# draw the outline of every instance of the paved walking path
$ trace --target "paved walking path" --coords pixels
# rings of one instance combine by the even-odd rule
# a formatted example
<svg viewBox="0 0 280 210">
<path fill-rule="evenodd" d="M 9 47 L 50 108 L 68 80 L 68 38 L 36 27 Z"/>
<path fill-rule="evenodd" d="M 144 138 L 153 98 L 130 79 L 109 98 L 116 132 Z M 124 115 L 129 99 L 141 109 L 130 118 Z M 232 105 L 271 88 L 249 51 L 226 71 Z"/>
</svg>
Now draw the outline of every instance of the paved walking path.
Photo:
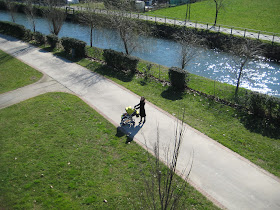
<svg viewBox="0 0 280 210">
<path fill-rule="evenodd" d="M 49 92 L 65 92 L 72 93 L 72 91 L 71 91 L 64 86 L 59 83 L 55 80 L 46 75 L 44 75 L 38 82 L 26 86 L 3 94 L 0 94 L 0 109 L 4 108 L 23 101 L 36 96 Z"/>
<path fill-rule="evenodd" d="M 194 162 L 190 177 L 190 183 L 193 185 L 211 200 L 221 207 L 229 209 L 280 209 L 280 180 L 274 176 L 256 166 L 237 154 L 224 147 L 208 137 L 187 125 L 184 125 L 186 130 L 180 153 L 178 167 L 179 172 L 184 170 L 186 165 L 191 157 L 191 151 L 194 150 Z M 139 102 L 140 97 L 120 86 L 103 77 L 67 60 L 56 57 L 51 54 L 10 37 L 0 35 L 0 49 L 16 57 L 20 60 L 44 73 L 78 96 L 99 112 L 116 126 L 119 126 L 120 117 L 123 112 L 125 107 L 129 105 L 133 106 Z M 158 126 L 160 137 L 160 142 L 164 145 L 169 145 L 173 138 L 176 123 L 173 117 L 150 103 L 146 103 L 147 121 L 143 127 L 137 126 L 132 129 L 125 128 L 133 136 L 135 136 L 134 140 L 141 145 L 145 144 L 144 136 L 146 137 L 149 150 L 156 139 L 157 131 Z M 163 151 L 160 156 L 164 159 Z M 5 99 L 1 98 L 0 101 Z"/>
</svg>

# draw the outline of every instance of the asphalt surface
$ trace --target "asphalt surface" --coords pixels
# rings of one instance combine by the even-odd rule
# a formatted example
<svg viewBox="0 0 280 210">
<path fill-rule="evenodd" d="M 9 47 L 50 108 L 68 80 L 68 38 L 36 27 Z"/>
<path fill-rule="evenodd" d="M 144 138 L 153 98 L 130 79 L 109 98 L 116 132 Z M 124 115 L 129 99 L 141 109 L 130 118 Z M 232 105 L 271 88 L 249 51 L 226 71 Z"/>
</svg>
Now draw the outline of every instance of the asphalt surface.
<svg viewBox="0 0 280 210">
<path fill-rule="evenodd" d="M 280 209 L 280 180 L 276 177 L 253 164 L 249 161 L 189 126 L 184 124 L 185 133 L 180 152 L 178 166 L 178 173 L 180 174 L 190 167 L 189 162 L 193 160 L 193 167 L 188 181 L 217 205 L 222 208 L 231 209 Z M 65 59 L 57 57 L 52 54 L 7 36 L 0 35 L 0 49 L 12 55 L 46 75 L 59 86 L 61 90 L 66 90 L 71 92 L 79 97 L 96 110 L 117 127 L 120 126 L 120 118 L 126 106 L 133 106 L 139 103 L 140 96 L 137 95 L 107 79 Z M 160 153 L 162 160 L 166 160 L 165 151 L 166 146 L 172 148 L 176 123 L 176 119 L 171 115 L 160 109 L 147 101 L 146 106 L 147 119 L 144 125 L 138 125 L 138 119 L 135 127 L 123 127 L 130 136 L 140 145 L 151 150 L 157 138 L 157 130 L 159 133 L 160 142 L 162 146 Z M 26 94 L 26 98 L 33 97 L 30 93 L 31 90 L 27 88 L 22 88 L 21 96 Z M 0 104 L 6 104 L 7 95 L 15 91 L 11 91 L 4 97 L 0 96 Z"/>
</svg>

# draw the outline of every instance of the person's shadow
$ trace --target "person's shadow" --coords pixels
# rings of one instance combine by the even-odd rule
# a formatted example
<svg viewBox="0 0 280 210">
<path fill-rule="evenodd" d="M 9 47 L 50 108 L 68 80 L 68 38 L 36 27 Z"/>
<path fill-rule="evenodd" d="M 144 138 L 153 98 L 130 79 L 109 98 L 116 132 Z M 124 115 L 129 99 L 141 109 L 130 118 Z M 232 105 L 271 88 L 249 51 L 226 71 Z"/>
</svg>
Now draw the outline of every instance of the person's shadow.
<svg viewBox="0 0 280 210">
<path fill-rule="evenodd" d="M 135 126 L 136 125 L 132 126 L 134 125 L 129 125 L 125 124 L 127 125 L 121 125 L 118 127 L 117 128 L 117 132 L 116 136 L 120 137 L 126 135 L 127 137 L 126 143 L 130 143 L 132 140 L 133 142 L 133 140 L 135 136 L 143 126 L 143 124 L 139 124 Z"/>
</svg>

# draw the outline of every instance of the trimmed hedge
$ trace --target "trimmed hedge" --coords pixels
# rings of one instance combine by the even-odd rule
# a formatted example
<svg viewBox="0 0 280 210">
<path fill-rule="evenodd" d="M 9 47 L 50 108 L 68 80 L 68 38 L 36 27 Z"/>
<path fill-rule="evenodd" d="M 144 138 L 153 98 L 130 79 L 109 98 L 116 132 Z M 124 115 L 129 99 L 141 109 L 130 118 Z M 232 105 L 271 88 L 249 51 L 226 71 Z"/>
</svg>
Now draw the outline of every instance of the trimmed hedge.
<svg viewBox="0 0 280 210">
<path fill-rule="evenodd" d="M 36 42 L 36 43 L 41 44 L 39 45 L 45 44 L 45 37 L 41 32 L 37 32 L 37 30 L 34 34 L 34 38 Z"/>
<path fill-rule="evenodd" d="M 28 29 L 25 30 L 25 35 L 23 40 L 28 42 L 33 40 L 34 33 L 30 30 Z"/>
<path fill-rule="evenodd" d="M 176 88 L 174 89 L 183 90 L 187 85 L 188 80 L 189 82 L 189 73 L 186 71 L 180 68 L 176 67 L 171 67 L 168 72 L 169 77 L 172 87 Z"/>
<path fill-rule="evenodd" d="M 104 49 L 103 54 L 104 59 L 108 66 L 114 67 L 115 69 L 120 71 L 125 70 L 130 70 L 131 72 L 135 72 L 137 68 L 137 65 L 139 61 L 139 59 L 125 54 L 123 52 L 119 52 L 109 49 Z"/>
<path fill-rule="evenodd" d="M 47 42 L 51 47 L 53 49 L 56 47 L 59 41 L 59 39 L 56 35 L 52 34 L 50 34 L 46 36 L 47 40 Z"/>
<path fill-rule="evenodd" d="M 66 37 L 62 37 L 61 39 L 61 43 L 66 53 L 68 54 L 72 53 L 73 57 L 82 58 L 86 56 L 86 43 L 82 41 L 72 38 Z"/>
<path fill-rule="evenodd" d="M 24 26 L 14 23 L 5 21 L 4 21 L 0 21 L 0 32 L 4 34 L 12 36 L 20 39 L 24 39 L 26 32 L 26 30 Z"/>
<path fill-rule="evenodd" d="M 256 116 L 263 117 L 267 117 L 271 119 L 277 119 L 279 122 L 280 120 L 280 98 L 273 97 L 263 94 L 256 92 L 251 92 L 249 96 L 249 110 Z"/>
</svg>

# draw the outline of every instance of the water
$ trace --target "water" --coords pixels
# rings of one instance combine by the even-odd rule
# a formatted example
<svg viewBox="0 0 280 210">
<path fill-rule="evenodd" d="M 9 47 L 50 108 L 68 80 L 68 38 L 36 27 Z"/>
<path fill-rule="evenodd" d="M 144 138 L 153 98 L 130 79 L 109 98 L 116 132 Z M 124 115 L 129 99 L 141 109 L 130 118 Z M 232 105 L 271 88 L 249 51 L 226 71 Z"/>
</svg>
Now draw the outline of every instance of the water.
<svg viewBox="0 0 280 210">
<path fill-rule="evenodd" d="M 195 57 L 187 66 L 186 69 L 191 73 L 209 78 L 218 81 L 234 85 L 236 84 L 236 75 L 234 75 L 233 67 L 235 63 L 233 61 L 233 56 L 227 53 L 220 52 L 213 50 L 201 48 L 196 48 L 195 51 L 199 52 Z M 280 64 L 275 62 L 266 61 L 262 60 L 256 61 L 251 60 L 245 67 L 244 76 L 241 83 L 241 87 L 278 97 L 280 97 Z M 139 57 L 139 58 L 169 67 L 174 66 L 180 66 L 179 58 L 180 56 L 180 46 L 175 42 L 170 40 L 154 38 L 155 37 L 140 37 L 137 41 L 142 47 L 137 51 L 133 52 L 132 55 Z M 119 51 L 125 51 L 116 32 L 108 29 L 96 29 L 94 32 L 93 46 L 105 49 L 111 49 Z M 68 22 L 65 22 L 59 34 L 59 37 L 68 36 L 84 41 L 89 45 L 89 30 L 87 26 L 85 26 Z M 46 20 L 42 18 L 36 18 L 36 30 L 44 34 L 49 34 L 49 26 Z M 27 28 L 32 29 L 32 26 L 25 15 L 21 14 L 16 14 L 16 23 L 23 25 Z M 11 21 L 10 15 L 4 11 L 0 11 L 0 20 Z"/>
</svg>

